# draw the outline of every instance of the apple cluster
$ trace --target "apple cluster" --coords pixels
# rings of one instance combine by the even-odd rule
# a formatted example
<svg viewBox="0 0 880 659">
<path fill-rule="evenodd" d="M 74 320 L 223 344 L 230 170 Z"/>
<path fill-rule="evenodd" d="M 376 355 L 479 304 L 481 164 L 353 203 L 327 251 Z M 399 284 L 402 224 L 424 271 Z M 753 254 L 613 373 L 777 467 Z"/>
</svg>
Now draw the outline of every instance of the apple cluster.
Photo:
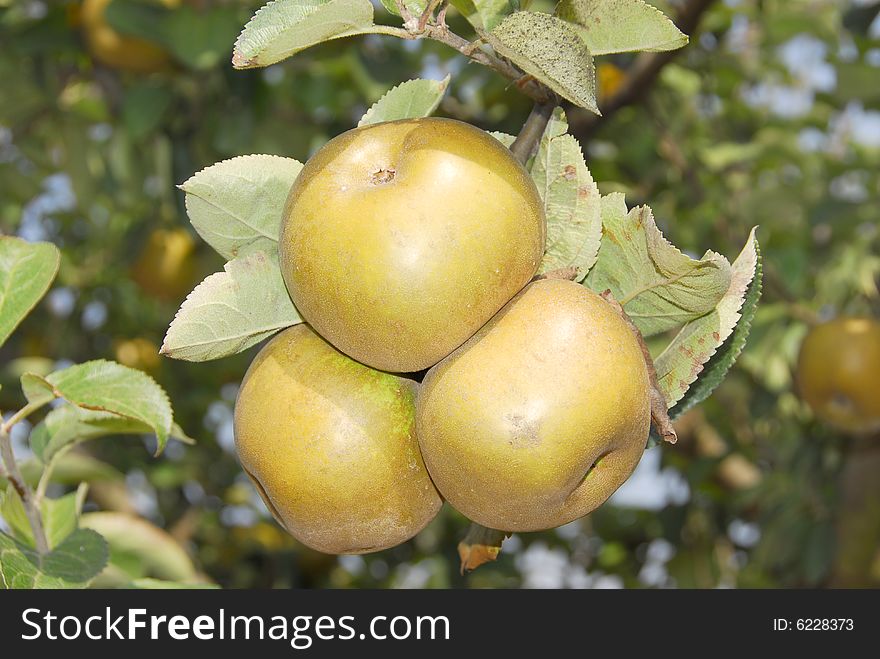
<svg viewBox="0 0 880 659">
<path fill-rule="evenodd" d="M 279 333 L 259 352 L 244 378 L 235 409 L 235 440 L 241 463 L 279 523 L 304 544 L 326 553 L 363 553 L 388 548 L 410 539 L 436 516 L 444 500 L 473 521 L 501 531 L 528 531 L 556 527 L 585 515 L 605 501 L 632 473 L 644 449 L 650 425 L 649 374 L 638 339 L 618 312 L 602 298 L 575 281 L 537 277 L 547 240 L 544 202 L 528 172 L 501 142 L 475 127 L 454 120 L 431 118 L 380 123 L 351 130 L 330 141 L 307 162 L 289 192 L 279 239 L 282 274 L 294 304 L 305 322 Z"/>
</svg>

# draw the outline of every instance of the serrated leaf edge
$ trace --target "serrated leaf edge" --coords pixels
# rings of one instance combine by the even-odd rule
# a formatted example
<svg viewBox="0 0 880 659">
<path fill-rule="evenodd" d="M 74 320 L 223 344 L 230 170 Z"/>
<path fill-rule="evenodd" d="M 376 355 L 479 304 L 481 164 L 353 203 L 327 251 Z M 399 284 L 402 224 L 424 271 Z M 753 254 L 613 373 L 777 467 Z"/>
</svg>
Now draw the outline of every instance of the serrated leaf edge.
<svg viewBox="0 0 880 659">
<path fill-rule="evenodd" d="M 427 82 L 439 85 L 439 93 L 437 101 L 427 115 L 432 114 L 442 100 L 448 88 L 452 76 L 448 74 L 442 80 L 438 81 L 430 79 L 420 78 L 415 78 L 402 82 L 388 90 L 374 103 L 370 107 L 361 118 L 356 127 L 363 127 L 377 108 L 387 97 L 406 85 L 421 82 Z"/>
</svg>

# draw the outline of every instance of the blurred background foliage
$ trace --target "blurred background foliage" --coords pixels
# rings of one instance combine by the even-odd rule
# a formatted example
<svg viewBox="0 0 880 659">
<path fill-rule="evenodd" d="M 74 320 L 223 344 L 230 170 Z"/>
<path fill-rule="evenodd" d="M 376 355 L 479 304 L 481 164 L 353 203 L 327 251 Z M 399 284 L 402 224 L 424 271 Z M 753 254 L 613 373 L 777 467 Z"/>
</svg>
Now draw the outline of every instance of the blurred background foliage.
<svg viewBox="0 0 880 659">
<path fill-rule="evenodd" d="M 57 243 L 64 255 L 56 286 L 0 352 L 0 410 L 22 405 L 15 381 L 23 370 L 49 371 L 66 362 L 105 357 L 148 371 L 169 391 L 178 421 L 198 442 L 191 448 L 173 441 L 160 459 L 149 458 L 138 441 L 105 439 L 76 450 L 57 472 L 55 490 L 84 478 L 92 483 L 86 509 L 121 513 L 85 519 L 111 538 L 114 565 L 101 583 L 114 584 L 114 573 L 186 580 L 196 573 L 225 587 L 737 587 L 880 586 L 880 439 L 844 435 L 816 420 L 797 396 L 792 374 L 799 346 L 810 324 L 839 315 L 878 315 L 880 183 L 880 2 L 860 0 L 684 0 L 653 3 L 670 15 L 693 19 L 692 43 L 660 66 L 630 100 L 598 121 L 573 109 L 569 117 L 602 192 L 625 191 L 629 205 L 649 203 L 669 240 L 694 255 L 711 248 L 732 258 L 756 223 L 764 254 L 765 292 L 745 353 L 727 381 L 704 405 L 678 420 L 680 444 L 649 449 L 634 477 L 597 513 L 554 531 L 512 536 L 497 562 L 461 577 L 455 547 L 467 523 L 448 507 L 421 535 L 396 549 L 364 557 L 327 557 L 299 546 L 273 522 L 235 460 L 231 419 L 237 386 L 255 350 L 219 362 L 177 363 L 157 355 L 164 331 L 188 290 L 223 263 L 189 228 L 177 184 L 216 161 L 247 153 L 272 153 L 304 160 L 325 141 L 350 127 L 389 88 L 410 77 L 453 78 L 439 114 L 516 134 L 530 104 L 502 79 L 437 44 L 371 36 L 330 42 L 264 70 L 234 71 L 228 63 L 233 39 L 260 2 L 245 0 L 168 0 L 177 39 L 162 44 L 140 41 L 112 50 L 123 27 L 134 40 L 150 36 L 150 20 L 127 25 L 108 12 L 96 33 L 94 13 L 77 0 L 0 0 L 0 232 Z M 599 58 L 600 107 L 610 104 L 648 55 Z M 26 428 L 18 427 L 17 454 L 27 458 Z M 451 25 L 466 33 L 462 18 L 449 12 Z M 551 10 L 551 4 L 537 0 L 529 8 Z M 377 3 L 377 20 L 393 20 Z"/>
</svg>

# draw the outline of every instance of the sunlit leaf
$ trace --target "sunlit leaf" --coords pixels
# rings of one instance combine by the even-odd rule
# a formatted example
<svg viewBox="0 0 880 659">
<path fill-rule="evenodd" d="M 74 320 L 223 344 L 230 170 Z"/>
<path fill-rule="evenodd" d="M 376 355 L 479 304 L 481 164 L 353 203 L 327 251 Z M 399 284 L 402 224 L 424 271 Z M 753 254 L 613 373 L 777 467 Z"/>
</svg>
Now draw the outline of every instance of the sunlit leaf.
<svg viewBox="0 0 880 659">
<path fill-rule="evenodd" d="M 50 411 L 42 421 L 33 428 L 29 439 L 31 447 L 37 457 L 45 463 L 55 459 L 59 452 L 76 443 L 112 435 L 141 435 L 153 432 L 151 426 L 144 421 L 111 413 L 86 409 L 71 405 L 64 405 Z M 176 423 L 172 423 L 169 436 L 188 443 L 193 442 Z"/>
<path fill-rule="evenodd" d="M 450 80 L 448 76 L 441 81 L 422 79 L 409 80 L 391 89 L 365 113 L 357 125 L 362 126 L 389 121 L 427 117 L 435 111 L 444 96 Z"/>
<path fill-rule="evenodd" d="M 23 391 L 31 404 L 45 403 L 56 398 L 62 398 L 73 404 L 86 409 L 111 413 L 115 415 L 143 422 L 154 432 L 158 440 L 157 454 L 163 450 L 172 428 L 172 411 L 166 393 L 152 378 L 142 371 L 104 360 L 96 360 L 72 366 L 44 377 L 34 374 L 24 374 L 21 379 Z"/>
<path fill-rule="evenodd" d="M 0 235 L 0 345 L 2 345 L 12 332 L 44 295 L 58 271 L 60 260 L 60 254 L 57 248 L 50 243 L 41 242 L 31 243 L 15 237 Z"/>
<path fill-rule="evenodd" d="M 627 211 L 623 194 L 615 193 L 602 198 L 603 235 L 597 261 L 587 278 L 587 286 L 596 291 L 610 290 L 643 334 L 649 336 L 680 326 L 712 311 L 728 290 L 731 279 L 731 266 L 724 257 L 709 250 L 700 260 L 689 258 L 664 238 L 654 221 L 650 207 L 640 207 Z"/>
<path fill-rule="evenodd" d="M 368 0 L 274 0 L 258 10 L 242 31 L 235 43 L 232 61 L 234 67 L 240 69 L 266 66 L 280 61 L 311 46 L 333 39 L 368 33 L 393 33 L 383 26 L 373 24 L 373 4 Z"/>
<path fill-rule="evenodd" d="M 168 329 L 160 352 L 172 358 L 190 361 L 206 361 L 238 353 L 259 342 L 286 327 L 303 322 L 292 303 L 282 278 L 276 252 L 254 251 L 238 257 L 227 263 L 223 271 L 211 275 L 192 291 L 180 308 Z"/>
<path fill-rule="evenodd" d="M 596 86 L 595 69 L 591 53 L 576 31 L 574 26 L 558 18 L 546 14 L 520 11 L 510 15 L 486 36 L 488 41 L 497 52 L 511 61 L 539 81 L 545 84 L 564 98 L 579 106 L 599 114 L 596 102 Z"/>
<path fill-rule="evenodd" d="M 226 259 L 233 259 L 245 248 L 271 250 L 276 248 L 283 210 L 290 187 L 302 168 L 303 164 L 293 159 L 269 155 L 246 155 L 219 162 L 197 173 L 179 187 L 186 193 L 185 203 L 191 223 L 201 237 Z"/>
<path fill-rule="evenodd" d="M 599 55 L 632 51 L 666 51 L 680 48 L 688 43 L 688 37 L 679 30 L 669 18 L 656 8 L 642 0 L 561 0 L 556 9 L 556 15 L 574 24 L 593 55 Z"/>
<path fill-rule="evenodd" d="M 678 416 L 708 397 L 722 381 L 744 347 L 761 293 L 761 256 L 753 228 L 745 246 L 733 265 L 731 282 L 728 290 L 712 312 L 685 325 L 668 347 L 654 360 L 660 386 L 674 415 Z"/>
<path fill-rule="evenodd" d="M 601 203 L 598 189 L 587 167 L 578 140 L 567 133 L 567 122 L 562 110 L 558 109 L 549 123 L 540 144 L 538 153 L 531 168 L 531 174 L 544 201 L 547 223 L 547 240 L 545 256 L 538 271 L 542 273 L 566 267 L 575 267 L 578 271 L 578 281 L 583 279 L 596 259 L 602 231 L 601 216 Z"/>
</svg>

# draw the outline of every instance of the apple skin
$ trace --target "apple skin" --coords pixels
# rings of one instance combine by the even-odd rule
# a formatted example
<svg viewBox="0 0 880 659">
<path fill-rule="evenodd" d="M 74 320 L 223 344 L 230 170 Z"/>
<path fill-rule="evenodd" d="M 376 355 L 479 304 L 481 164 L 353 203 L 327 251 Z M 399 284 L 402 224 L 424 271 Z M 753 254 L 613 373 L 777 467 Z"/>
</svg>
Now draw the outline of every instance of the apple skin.
<svg viewBox="0 0 880 659">
<path fill-rule="evenodd" d="M 648 439 L 650 419 L 648 370 L 637 339 L 621 317 L 604 299 L 577 283 L 559 280 L 539 280 L 526 287 L 472 338 L 427 373 L 417 400 L 417 430 L 422 454 L 435 485 L 448 502 L 467 517 L 489 528 L 506 531 L 534 531 L 557 527 L 585 515 L 600 505 L 629 477 L 639 461 Z"/>
<path fill-rule="evenodd" d="M 431 367 L 470 337 L 534 276 L 544 252 L 546 227 L 542 200 L 527 171 L 500 142 L 477 128 L 456 120 L 428 118 L 383 123 L 350 130 L 331 140 L 308 161 L 290 190 L 280 233 L 281 270 L 295 306 L 314 329 L 341 351 L 369 366 L 390 372 L 412 372 Z"/>
<path fill-rule="evenodd" d="M 415 434 L 414 405 L 418 385 L 414 381 L 371 369 L 341 354 L 303 323 L 281 332 L 260 351 L 245 375 L 236 403 L 234 417 L 235 442 L 241 464 L 277 521 L 300 542 L 323 553 L 352 554 L 376 551 L 400 544 L 416 534 L 433 519 L 443 503 L 428 475 L 420 455 Z"/>
<path fill-rule="evenodd" d="M 85 0 L 82 5 L 81 18 L 86 43 L 90 52 L 95 59 L 109 67 L 122 71 L 141 74 L 153 73 L 170 68 L 171 62 L 169 54 L 158 45 L 147 40 L 120 34 L 109 25 L 104 15 L 105 11 L 111 0 Z M 160 0 L 164 6 L 173 9 L 180 5 L 180 0 Z"/>
<path fill-rule="evenodd" d="M 812 328 L 801 345 L 796 370 L 797 387 L 801 397 L 810 405 L 817 417 L 841 430 L 855 434 L 871 433 L 880 430 L 880 322 L 871 318 L 841 317 Z"/>
</svg>

